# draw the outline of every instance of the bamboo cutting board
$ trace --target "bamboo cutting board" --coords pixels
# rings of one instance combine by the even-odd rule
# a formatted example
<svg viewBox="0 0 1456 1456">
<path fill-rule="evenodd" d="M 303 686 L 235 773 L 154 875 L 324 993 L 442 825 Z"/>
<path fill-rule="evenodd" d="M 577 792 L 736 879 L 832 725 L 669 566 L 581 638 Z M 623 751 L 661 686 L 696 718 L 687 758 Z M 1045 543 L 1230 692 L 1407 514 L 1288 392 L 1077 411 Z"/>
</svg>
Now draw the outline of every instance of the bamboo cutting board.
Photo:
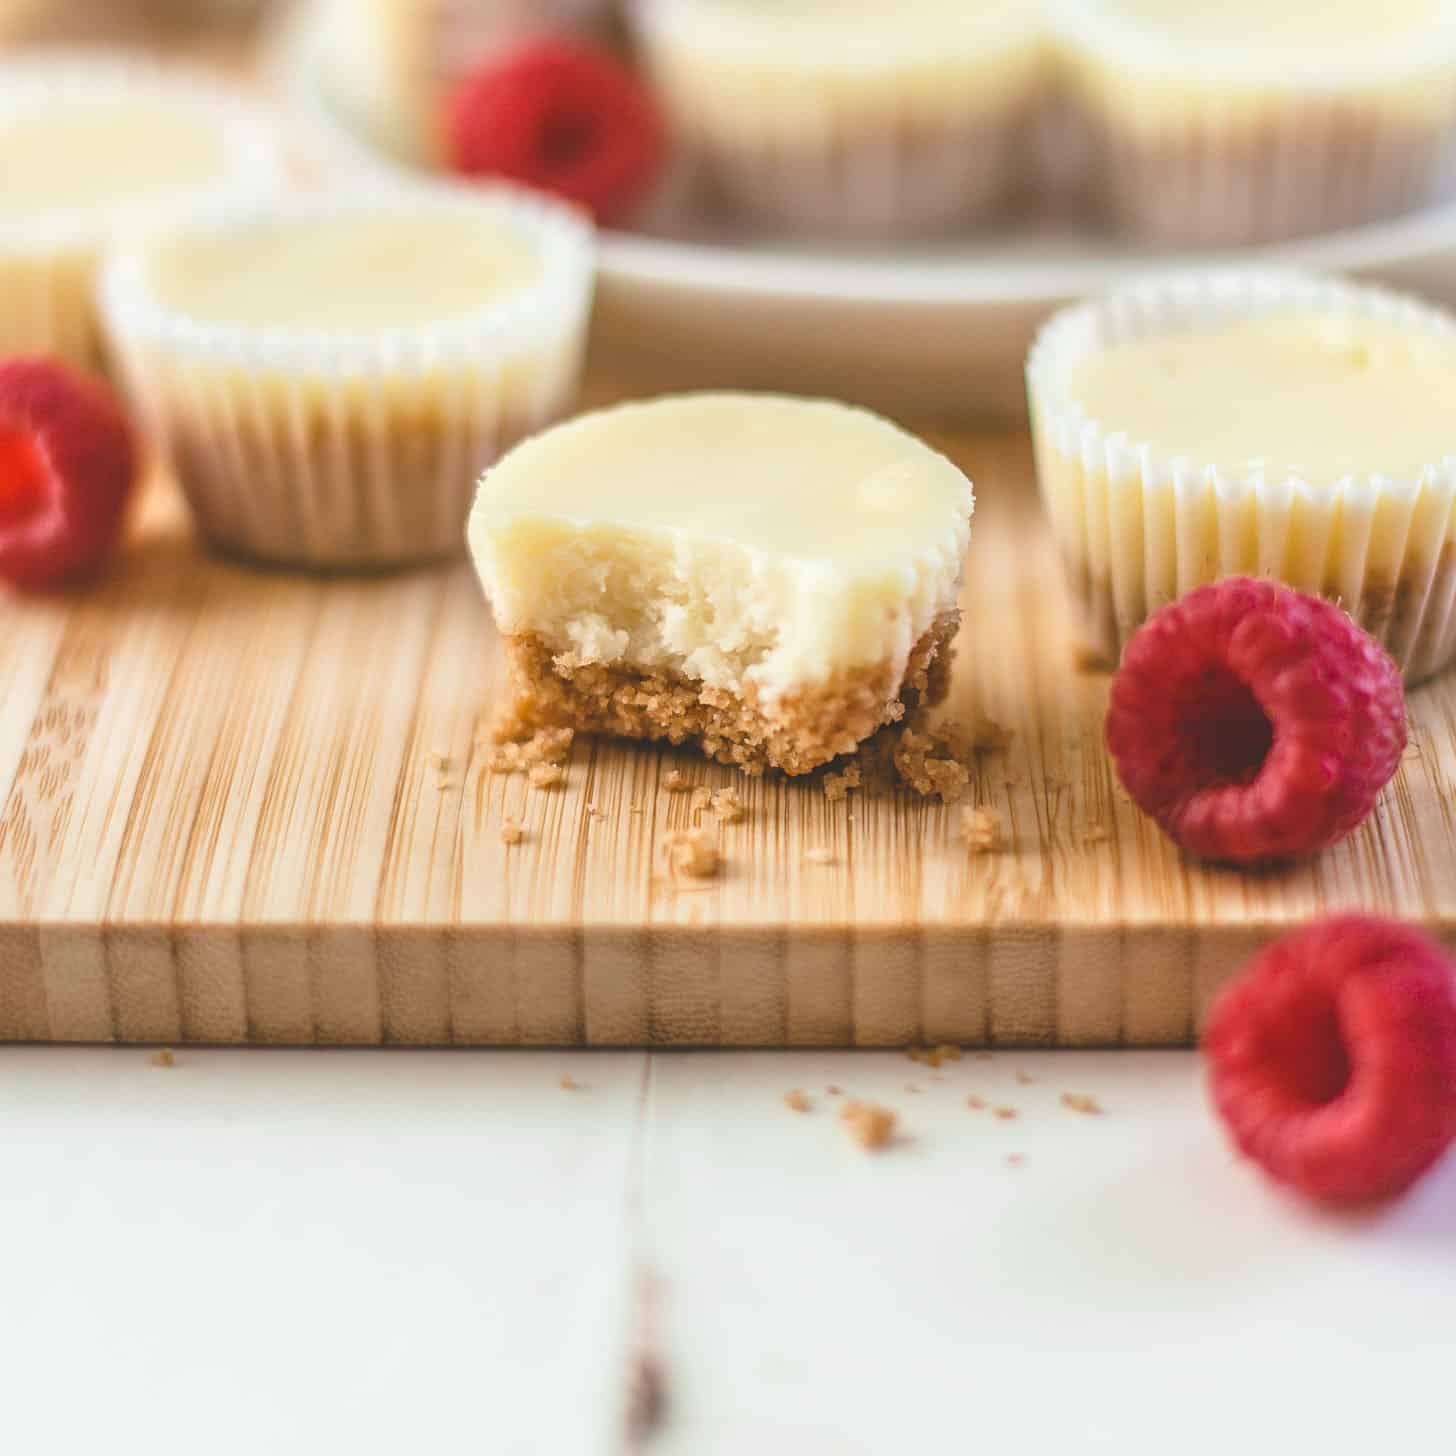
<svg viewBox="0 0 1456 1456">
<path fill-rule="evenodd" d="M 1413 747 L 1377 814 L 1354 838 L 1310 865 L 1268 877 L 1204 870 L 1187 863 L 1119 793 L 1099 740 L 1107 680 L 1075 668 L 1071 620 L 1036 501 L 1024 435 L 932 437 L 974 475 L 979 495 L 951 713 L 987 713 L 1015 733 L 1008 751 L 979 760 L 971 801 L 998 809 L 1012 842 L 1004 854 L 970 857 L 957 835 L 959 810 L 892 795 L 830 803 L 818 781 L 749 780 L 687 754 L 579 741 L 564 790 L 544 792 L 489 770 L 472 746 L 477 721 L 504 693 L 490 620 L 466 565 L 374 579 L 319 580 L 261 572 L 211 558 L 192 539 L 181 504 L 165 483 L 148 494 L 133 543 L 107 585 L 84 596 L 0 605 L 0 1040 L 619 1045 L 1170 1044 L 1189 1041 L 1212 991 L 1271 930 L 1342 905 L 1397 913 L 1456 936 L 1456 678 L 1413 695 Z M 665 835 L 694 825 L 690 796 L 662 787 L 674 767 L 696 784 L 739 787 L 749 818 L 719 831 L 725 871 L 712 882 L 673 880 L 661 862 Z M 525 825 L 526 841 L 507 848 L 499 831 L 507 816 Z"/>
</svg>

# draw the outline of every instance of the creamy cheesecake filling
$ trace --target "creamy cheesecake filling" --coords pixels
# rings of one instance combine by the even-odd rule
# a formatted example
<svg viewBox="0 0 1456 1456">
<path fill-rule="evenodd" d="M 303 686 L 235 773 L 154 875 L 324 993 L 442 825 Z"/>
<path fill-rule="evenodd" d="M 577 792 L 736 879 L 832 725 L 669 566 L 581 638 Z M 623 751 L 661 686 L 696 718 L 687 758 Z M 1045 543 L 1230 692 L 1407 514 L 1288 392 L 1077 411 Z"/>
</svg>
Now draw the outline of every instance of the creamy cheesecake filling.
<svg viewBox="0 0 1456 1456">
<path fill-rule="evenodd" d="M 666 675 L 768 703 L 854 671 L 889 669 L 892 697 L 915 645 L 954 606 L 972 507 L 970 483 L 950 462 L 879 418 L 841 405 L 771 396 L 701 395 L 623 406 L 579 419 L 521 446 L 485 476 L 470 527 L 472 551 L 502 632 L 549 645 L 563 673 L 594 665 Z"/>
<path fill-rule="evenodd" d="M 1412 483 L 1456 450 L 1451 400 L 1456 387 L 1456 333 L 1417 332 L 1389 319 L 1300 311 L 1237 319 L 1124 342 L 1079 364 L 1068 380 L 1068 394 L 1092 419 L 1165 457 L 1187 456 L 1238 477 L 1257 471 L 1269 478 L 1295 477 L 1313 486 L 1327 486 L 1350 474 L 1377 474 Z"/>
<path fill-rule="evenodd" d="M 1304 99 L 1377 107 L 1394 121 L 1413 126 L 1443 122 L 1456 104 L 1456 11 L 1442 0 L 1288 0 L 1057 0 L 1052 9 L 1067 72 L 1111 116 L 1142 133 L 1173 134 L 1194 107 L 1217 110 L 1222 127 L 1256 129 L 1272 114 Z"/>
<path fill-rule="evenodd" d="M 133 207 L 227 174 L 231 158 L 220 137 L 213 131 L 181 121 L 176 108 L 129 98 L 86 108 L 69 107 L 0 120 L 0 210 L 9 215 L 43 216 L 58 210 L 94 215 L 122 206 Z"/>
<path fill-rule="evenodd" d="M 539 248 L 495 220 L 461 211 L 426 214 L 264 218 L 233 230 L 192 233 L 157 246 L 149 262 L 151 288 L 162 306 L 205 324 L 357 332 L 453 322 L 520 292 L 538 281 L 541 269 Z"/>
</svg>

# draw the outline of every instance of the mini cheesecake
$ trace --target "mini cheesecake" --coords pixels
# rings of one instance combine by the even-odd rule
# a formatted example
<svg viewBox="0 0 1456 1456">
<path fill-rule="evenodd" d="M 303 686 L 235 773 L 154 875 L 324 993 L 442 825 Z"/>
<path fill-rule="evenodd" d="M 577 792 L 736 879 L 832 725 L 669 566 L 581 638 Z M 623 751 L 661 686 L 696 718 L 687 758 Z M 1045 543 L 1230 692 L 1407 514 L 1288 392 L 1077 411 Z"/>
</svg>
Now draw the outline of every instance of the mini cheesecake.
<svg viewBox="0 0 1456 1456">
<path fill-rule="evenodd" d="M 1098 647 L 1113 658 L 1144 618 L 1191 589 L 1226 575 L 1265 575 L 1337 601 L 1393 654 L 1412 681 L 1428 676 L 1456 658 L 1456 415 L 1456 320 L 1398 296 L 1295 275 L 1217 273 L 1141 286 L 1063 314 L 1046 328 L 1032 353 L 1029 381 L 1041 486 L 1065 563 Z"/>
<path fill-rule="evenodd" d="M 973 503 L 972 485 L 953 463 L 873 414 L 833 403 L 768 395 L 704 393 L 625 405 L 577 418 L 518 447 L 483 477 L 470 525 L 470 549 L 510 657 L 523 721 L 699 747 L 707 756 L 757 774 L 770 767 L 801 775 L 847 753 L 914 704 L 935 702 L 944 692 Z"/>
<path fill-rule="evenodd" d="M 322 0 L 325 82 L 333 100 L 387 153 L 414 164 L 444 164 L 443 107 L 448 92 L 473 66 L 497 49 L 522 38 L 591 22 L 605 7 L 602 0 Z"/>
<path fill-rule="evenodd" d="M 994 211 L 1014 183 L 1043 77 L 1044 54 L 1037 5 L 1029 0 L 899 0 L 642 0 L 633 12 L 645 55 L 673 124 L 674 141 L 687 163 L 718 201 L 763 224 L 830 235 L 901 236 L 953 228 Z"/>
<path fill-rule="evenodd" d="M 1451 0 L 1053 0 L 1050 9 L 1065 88 L 1093 143 L 1094 169 L 1106 208 L 1123 229 L 1151 242 L 1176 246 L 1249 246 L 1352 225 L 1409 209 L 1432 191 L 1456 114 L 1456 7 Z"/>
<path fill-rule="evenodd" d="M 590 229 L 571 210 L 516 189 L 497 187 L 458 193 L 423 188 L 323 199 L 284 200 L 206 216 L 156 232 L 109 263 L 102 289 L 107 322 L 132 393 L 162 441 L 204 534 L 230 551 L 282 564 L 343 569 L 393 565 L 457 553 L 478 473 L 507 447 L 565 412 L 575 394 L 591 297 L 593 258 Z"/>
<path fill-rule="evenodd" d="M 229 94 L 179 74 L 134 63 L 42 54 L 0 64 L 0 353 L 50 353 L 85 367 L 100 363 L 100 341 L 93 296 L 94 275 L 101 252 L 128 230 L 150 225 L 180 209 L 258 193 L 277 182 L 279 161 L 265 124 Z"/>
</svg>

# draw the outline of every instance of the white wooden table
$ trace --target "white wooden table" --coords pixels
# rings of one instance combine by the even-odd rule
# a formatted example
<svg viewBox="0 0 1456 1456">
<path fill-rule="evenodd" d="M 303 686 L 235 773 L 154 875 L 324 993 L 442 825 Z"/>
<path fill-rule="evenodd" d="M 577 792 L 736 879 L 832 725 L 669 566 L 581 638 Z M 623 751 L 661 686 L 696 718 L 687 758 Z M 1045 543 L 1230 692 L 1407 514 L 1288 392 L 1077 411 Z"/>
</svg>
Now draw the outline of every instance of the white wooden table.
<svg viewBox="0 0 1456 1456">
<path fill-rule="evenodd" d="M 33 1456 L 90 1452 L 326 1453 L 827 1452 L 1354 1452 L 1449 1449 L 1451 1360 L 1456 1337 L 1456 1162 L 1388 1213 L 1354 1220 L 1309 1215 L 1235 1163 L 1204 1107 L 1196 1059 L 1187 1053 L 1010 1054 L 927 1069 L 896 1053 L 670 1054 L 184 1051 L 164 1070 L 139 1049 L 0 1048 L 4 1159 L 0 1187 L 0 1405 L 6 1450 Z M 827 1085 L 898 1107 L 905 1137 L 879 1155 L 849 1145 Z M 651 1430 L 631 1429 L 627 1407 L 655 1382 L 662 1400 Z M 1059 1105 L 1063 1090 L 1097 1096 L 1105 1115 L 1081 1116 Z M 1020 1111 L 1008 1121 L 966 1107 L 971 1092 Z M 799 1116 L 781 1098 L 798 1086 L 814 1103 Z"/>
</svg>

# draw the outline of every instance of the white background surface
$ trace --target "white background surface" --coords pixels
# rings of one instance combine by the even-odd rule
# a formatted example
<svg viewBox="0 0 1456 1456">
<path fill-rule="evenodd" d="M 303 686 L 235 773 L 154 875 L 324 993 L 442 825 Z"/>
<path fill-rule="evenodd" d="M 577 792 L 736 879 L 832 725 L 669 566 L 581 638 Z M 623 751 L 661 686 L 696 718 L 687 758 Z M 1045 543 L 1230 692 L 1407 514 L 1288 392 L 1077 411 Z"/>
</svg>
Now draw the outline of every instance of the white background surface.
<svg viewBox="0 0 1456 1456">
<path fill-rule="evenodd" d="M 644 1357 L 662 1375 L 665 1417 L 644 1448 L 669 1453 L 951 1451 L 1448 1451 L 1456 1327 L 1456 1163 L 1383 1215 L 1336 1219 L 1303 1211 L 1235 1162 L 1205 1109 L 1196 1058 L 1188 1054 L 1002 1054 L 930 1070 L 896 1054 L 633 1054 L 179 1051 L 174 1069 L 153 1068 L 144 1050 L 0 1049 L 5 1155 L 0 1198 L 0 1407 L 6 1452 L 612 1452 L 633 1449 L 623 1414 Z M 836 1122 L 828 1083 L 899 1108 L 904 1139 L 876 1156 L 854 1149 Z M 1106 1115 L 1081 1117 L 1058 1104 L 1062 1090 L 1096 1094 Z M 966 1107 L 971 1091 L 1020 1109 L 1011 1122 Z M 797 1116 L 781 1100 L 791 1086 L 810 1093 L 814 1110 Z"/>
</svg>

